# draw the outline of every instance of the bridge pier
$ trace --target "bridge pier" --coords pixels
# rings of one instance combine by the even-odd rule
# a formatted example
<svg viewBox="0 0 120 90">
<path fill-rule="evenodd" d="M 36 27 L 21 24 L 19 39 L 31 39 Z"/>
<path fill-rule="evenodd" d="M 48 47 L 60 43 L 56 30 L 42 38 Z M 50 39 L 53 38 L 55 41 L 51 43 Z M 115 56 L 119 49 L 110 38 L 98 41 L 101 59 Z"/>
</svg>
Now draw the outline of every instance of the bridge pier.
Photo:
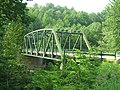
<svg viewBox="0 0 120 90">
<path fill-rule="evenodd" d="M 28 66 L 30 69 L 39 68 L 44 68 L 45 67 L 47 62 L 46 61 L 45 59 L 36 57 L 28 56 L 24 56 L 24 59 L 28 62 Z"/>
</svg>

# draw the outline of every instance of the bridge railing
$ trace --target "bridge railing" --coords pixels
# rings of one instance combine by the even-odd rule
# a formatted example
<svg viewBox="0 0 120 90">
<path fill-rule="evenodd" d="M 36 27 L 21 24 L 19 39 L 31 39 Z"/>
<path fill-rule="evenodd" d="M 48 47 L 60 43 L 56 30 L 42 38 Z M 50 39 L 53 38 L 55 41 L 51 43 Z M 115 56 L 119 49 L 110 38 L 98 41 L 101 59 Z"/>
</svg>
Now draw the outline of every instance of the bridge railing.
<svg viewBox="0 0 120 90">
<path fill-rule="evenodd" d="M 117 57 L 118 51 L 112 51 L 108 50 L 110 51 L 105 50 L 107 51 L 98 51 L 99 58 L 103 59 L 106 58 L 110 60 L 111 59 L 117 60 Z"/>
<path fill-rule="evenodd" d="M 116 60 L 120 59 L 120 56 L 119 51 L 108 51 L 110 52 L 104 51 L 100 51 L 100 50 L 95 52 L 89 51 L 83 51 L 69 50 L 64 50 L 64 55 L 65 59 L 67 56 L 74 57 L 78 55 L 85 55 L 87 57 L 97 57 L 101 59 L 102 61 L 103 59 L 110 60 Z"/>
</svg>

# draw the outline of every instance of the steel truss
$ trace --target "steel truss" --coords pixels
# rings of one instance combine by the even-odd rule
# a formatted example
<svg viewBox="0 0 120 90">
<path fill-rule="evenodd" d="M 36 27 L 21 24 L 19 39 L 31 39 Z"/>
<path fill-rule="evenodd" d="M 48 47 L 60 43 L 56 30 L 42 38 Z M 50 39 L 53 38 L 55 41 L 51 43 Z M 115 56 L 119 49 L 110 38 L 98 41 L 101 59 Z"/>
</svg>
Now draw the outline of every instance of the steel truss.
<svg viewBox="0 0 120 90">
<path fill-rule="evenodd" d="M 67 51 L 75 51 L 75 49 L 77 49 L 82 50 L 83 42 L 83 33 L 79 30 L 62 30 L 46 29 L 38 29 L 40 30 L 36 30 L 29 33 L 24 36 L 24 41 L 25 47 L 24 49 L 25 55 L 37 57 L 48 59 L 62 61 L 64 58 L 64 54 L 65 56 L 64 50 Z"/>
</svg>

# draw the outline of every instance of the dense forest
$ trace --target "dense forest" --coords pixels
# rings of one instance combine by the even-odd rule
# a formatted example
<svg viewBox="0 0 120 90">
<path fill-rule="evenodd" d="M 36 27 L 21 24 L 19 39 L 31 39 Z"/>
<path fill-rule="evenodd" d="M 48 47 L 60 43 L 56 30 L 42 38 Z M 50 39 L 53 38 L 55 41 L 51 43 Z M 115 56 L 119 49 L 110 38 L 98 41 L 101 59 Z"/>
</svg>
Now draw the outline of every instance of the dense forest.
<svg viewBox="0 0 120 90">
<path fill-rule="evenodd" d="M 47 6 L 42 6 L 34 5 L 34 7 L 30 8 L 29 7 L 29 12 L 28 12 L 30 16 L 33 20 L 33 22 L 31 22 L 30 27 L 29 25 L 30 30 L 35 30 L 41 28 L 53 28 L 57 29 L 74 30 L 84 30 L 88 38 L 91 43 L 91 45 L 96 46 L 98 46 L 99 45 L 97 41 L 100 41 L 101 35 L 100 35 L 102 32 L 101 27 L 102 29 L 102 22 L 106 21 L 105 20 L 105 11 L 104 11 L 100 13 L 96 13 L 98 14 L 94 13 L 88 14 L 88 13 L 83 11 L 79 12 L 75 11 L 74 8 L 69 9 L 66 7 L 56 6 L 56 7 L 52 4 L 51 3 L 49 4 L 49 3 L 45 5 Z M 94 35 L 94 33 L 98 34 L 99 35 Z"/>
<path fill-rule="evenodd" d="M 31 8 L 30 7 L 28 12 L 30 17 L 31 17 L 33 21 L 30 23 L 29 28 L 30 32 L 31 30 L 35 30 L 41 28 L 53 28 L 58 29 L 75 30 L 83 30 L 85 33 L 87 37 L 89 42 L 90 42 L 91 46 L 96 47 L 98 47 L 102 49 L 106 49 L 119 50 L 119 30 L 117 26 L 118 22 L 119 23 L 118 19 L 119 17 L 119 6 L 116 5 L 119 5 L 115 3 L 113 8 L 112 4 L 115 2 L 111 2 L 111 4 L 106 7 L 106 9 L 99 13 L 89 13 L 82 11 L 78 11 L 80 12 L 75 11 L 74 8 L 68 9 L 67 7 L 55 6 L 54 5 L 50 3 L 46 4 L 46 6 L 42 6 L 34 5 L 35 6 Z M 117 8 L 118 8 L 118 9 L 114 9 Z"/>
<path fill-rule="evenodd" d="M 73 8 L 69 9 L 66 7 L 56 6 L 50 2 L 44 6 L 40 6 L 36 4 L 32 7 L 26 7 L 27 4 L 22 2 L 24 0 L 0 0 L 0 90 L 120 90 L 120 65 L 116 62 L 101 61 L 99 58 L 93 57 L 88 58 L 84 55 L 77 55 L 77 59 L 76 57 L 74 61 L 72 58 L 68 58 L 66 64 L 64 65 L 62 70 L 60 70 L 59 65 L 56 61 L 53 65 L 53 63 L 49 63 L 47 67 L 43 69 L 39 68 L 32 70 L 29 69 L 28 66 L 29 63 L 25 61 L 24 56 L 22 53 L 24 35 L 30 32 L 38 29 L 49 28 L 68 30 L 80 30 L 84 32 L 92 48 L 96 50 L 113 50 L 119 52 L 120 48 L 120 11 L 119 13 L 120 7 L 120 0 L 111 0 L 110 2 L 102 12 L 96 13 L 89 13 L 82 11 L 77 11 Z M 76 59 L 80 61 L 80 64 L 76 63 Z"/>
</svg>

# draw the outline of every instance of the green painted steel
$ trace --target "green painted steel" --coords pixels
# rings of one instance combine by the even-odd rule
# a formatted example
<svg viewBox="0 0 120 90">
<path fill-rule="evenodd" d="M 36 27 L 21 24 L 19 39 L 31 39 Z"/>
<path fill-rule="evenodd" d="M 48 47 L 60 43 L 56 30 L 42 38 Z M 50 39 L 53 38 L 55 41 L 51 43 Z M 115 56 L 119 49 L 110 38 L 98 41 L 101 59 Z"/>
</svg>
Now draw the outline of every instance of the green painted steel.
<svg viewBox="0 0 120 90">
<path fill-rule="evenodd" d="M 88 50 L 91 50 L 91 47 L 88 40 L 87 39 L 87 38 L 82 30 L 82 34 L 85 42 L 87 46 Z"/>
<path fill-rule="evenodd" d="M 47 29 L 38 29 L 40 30 L 36 30 L 29 33 L 24 36 L 24 47 L 25 45 L 24 51 L 25 55 L 37 57 L 48 59 L 60 61 L 63 61 L 65 58 L 65 52 L 63 51 L 75 51 L 75 49 L 83 50 L 82 49 L 83 40 L 85 37 L 85 42 L 86 40 L 85 35 L 79 30 L 63 30 Z M 87 45 L 89 50 L 90 46 Z"/>
<path fill-rule="evenodd" d="M 55 38 L 56 44 L 61 56 L 62 61 L 63 59 L 63 55 L 64 57 L 63 53 L 59 40 L 57 34 L 55 30 L 51 31 L 53 32 Z"/>
</svg>

